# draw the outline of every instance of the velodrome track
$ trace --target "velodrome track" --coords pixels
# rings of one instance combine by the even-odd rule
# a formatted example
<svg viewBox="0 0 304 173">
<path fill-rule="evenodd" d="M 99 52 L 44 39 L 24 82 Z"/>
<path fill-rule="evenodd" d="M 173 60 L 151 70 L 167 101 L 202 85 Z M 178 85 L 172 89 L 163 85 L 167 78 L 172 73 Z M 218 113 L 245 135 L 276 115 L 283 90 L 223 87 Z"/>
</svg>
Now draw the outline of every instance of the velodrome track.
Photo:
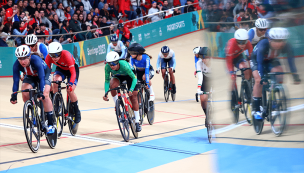
<svg viewBox="0 0 304 173">
<path fill-rule="evenodd" d="M 213 59 L 213 84 L 215 92 L 214 99 L 214 119 L 217 130 L 217 138 L 214 144 L 209 144 L 204 126 L 204 117 L 200 104 L 195 101 L 194 95 L 196 91 L 197 81 L 193 74 L 194 70 L 194 63 L 192 49 L 197 46 L 207 46 L 204 42 L 204 31 L 199 31 L 156 44 L 147 48 L 147 53 L 153 56 L 151 63 L 155 66 L 161 46 L 167 45 L 175 51 L 177 60 L 176 74 L 177 96 L 175 102 L 164 102 L 163 93 L 163 82 L 161 76 L 156 74 L 152 81 L 156 97 L 156 117 L 154 125 L 150 126 L 146 120 L 142 131 L 139 135 L 139 139 L 133 139 L 128 143 L 123 142 L 114 112 L 114 104 L 111 98 L 109 102 L 103 101 L 104 89 L 104 67 L 103 63 L 80 69 L 79 83 L 76 90 L 82 115 L 82 120 L 76 137 L 71 137 L 66 126 L 64 130 L 65 135 L 59 140 L 55 149 L 50 149 L 46 141 L 42 141 L 38 153 L 32 153 L 28 147 L 23 131 L 22 114 L 23 105 L 21 95 L 18 95 L 18 105 L 13 105 L 9 103 L 12 85 L 12 78 L 0 78 L 0 170 L 4 172 L 61 172 L 65 171 L 82 172 L 226 172 L 304 172 L 304 134 L 303 84 L 293 86 L 289 77 L 285 80 L 289 92 L 291 112 L 288 130 L 280 137 L 276 137 L 272 134 L 269 124 L 265 123 L 262 135 L 255 135 L 253 127 L 243 123 L 236 125 L 232 125 L 232 114 L 229 108 L 229 78 L 225 71 L 225 61 Z M 301 66 L 304 62 L 304 58 L 297 58 L 296 63 L 303 82 L 304 70 Z M 244 116 L 240 114 L 240 121 L 244 120 Z"/>
</svg>

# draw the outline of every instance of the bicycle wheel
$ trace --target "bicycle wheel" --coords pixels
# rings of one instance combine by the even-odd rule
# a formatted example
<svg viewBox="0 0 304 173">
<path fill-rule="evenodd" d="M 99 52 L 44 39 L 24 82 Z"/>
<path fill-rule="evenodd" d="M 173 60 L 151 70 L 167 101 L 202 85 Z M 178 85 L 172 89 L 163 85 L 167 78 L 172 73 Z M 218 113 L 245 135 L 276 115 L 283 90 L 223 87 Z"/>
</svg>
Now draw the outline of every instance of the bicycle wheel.
<svg viewBox="0 0 304 173">
<path fill-rule="evenodd" d="M 270 108 L 269 119 L 273 133 L 277 136 L 280 136 L 283 132 L 285 128 L 286 124 L 287 105 L 286 95 L 285 94 L 284 89 L 282 85 L 277 85 L 274 89 L 272 93 L 272 100 L 270 104 Z"/>
<path fill-rule="evenodd" d="M 128 120 L 126 116 L 127 116 L 127 115 L 123 102 L 119 99 L 117 99 L 116 104 L 116 114 L 119 128 L 122 136 L 125 141 L 128 142 L 129 140 L 130 133 L 129 128 Z"/>
<path fill-rule="evenodd" d="M 149 106 L 150 93 L 146 88 L 145 90 L 144 105 L 144 114 L 145 112 L 144 116 L 146 116 L 148 112 Z"/>
<path fill-rule="evenodd" d="M 247 121 L 250 125 L 252 124 L 251 117 L 252 117 L 251 112 L 251 101 L 252 93 L 251 86 L 249 82 L 250 81 L 244 80 L 246 81 L 243 81 L 241 88 L 241 92 L 242 108 L 245 115 L 245 117 Z"/>
<path fill-rule="evenodd" d="M 164 93 L 165 101 L 168 102 L 169 96 L 169 83 L 168 74 L 166 74 L 164 78 Z"/>
<path fill-rule="evenodd" d="M 74 124 L 75 117 L 74 108 L 69 99 L 68 100 L 68 115 L 67 120 L 68 118 L 68 124 L 69 130 L 72 136 L 74 136 L 77 132 L 79 124 L 79 123 L 75 125 L 75 128 L 74 126 L 75 122 Z"/>
<path fill-rule="evenodd" d="M 232 96 L 231 99 L 231 107 L 234 117 L 234 123 L 237 124 L 239 119 L 239 114 L 238 99 L 238 94 L 236 89 L 235 89 L 230 93 L 232 93 L 231 96 Z"/>
<path fill-rule="evenodd" d="M 212 118 L 212 113 L 213 109 L 212 104 L 212 93 L 209 93 L 208 98 L 207 107 L 207 111 L 206 109 L 207 113 L 206 118 L 207 124 L 208 140 L 211 145 L 213 138 L 215 138 L 214 129 Z"/>
<path fill-rule="evenodd" d="M 59 139 L 61 136 L 63 131 L 64 121 L 64 106 L 62 97 L 60 93 L 58 92 L 56 93 L 55 94 L 53 98 L 53 105 L 54 111 L 56 122 L 57 131 L 58 137 Z"/>
<path fill-rule="evenodd" d="M 38 113 L 36 109 L 36 108 L 33 107 L 31 100 L 29 100 L 25 102 L 23 110 L 23 123 L 25 135 L 28 145 L 32 152 L 35 153 L 39 150 L 40 144 L 40 126 L 37 115 Z"/>
<path fill-rule="evenodd" d="M 149 106 L 147 116 L 148 121 L 150 125 L 153 125 L 155 117 L 155 108 L 154 101 L 149 101 Z"/>
<path fill-rule="evenodd" d="M 131 128 L 132 133 L 135 139 L 136 138 L 137 140 L 138 136 L 138 132 L 136 132 L 135 117 L 134 111 L 133 110 L 129 104 L 128 106 L 128 121 Z M 129 97 L 128 99 L 130 104 L 132 104 L 130 101 Z"/>
<path fill-rule="evenodd" d="M 252 116 L 252 123 L 255 131 L 257 135 L 260 135 L 263 129 L 264 121 L 265 120 L 258 120 L 254 118 L 256 117 Z"/>
<path fill-rule="evenodd" d="M 199 102 L 198 93 L 195 94 L 196 102 Z"/>
<path fill-rule="evenodd" d="M 144 105 L 145 105 L 142 93 L 142 90 L 140 90 L 137 95 L 138 102 L 139 106 L 139 110 L 140 122 L 141 126 L 143 124 L 144 118 L 143 118 L 145 113 L 144 110 Z M 129 102 L 131 103 L 130 100 Z"/>
</svg>

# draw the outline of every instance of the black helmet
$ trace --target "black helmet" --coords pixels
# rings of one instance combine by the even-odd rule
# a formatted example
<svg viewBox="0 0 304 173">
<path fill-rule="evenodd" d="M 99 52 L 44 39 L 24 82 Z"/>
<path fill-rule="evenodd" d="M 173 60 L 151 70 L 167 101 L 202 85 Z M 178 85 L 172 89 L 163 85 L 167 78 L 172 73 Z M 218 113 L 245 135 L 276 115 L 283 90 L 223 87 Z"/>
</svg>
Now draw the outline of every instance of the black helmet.
<svg viewBox="0 0 304 173">
<path fill-rule="evenodd" d="M 119 23 L 117 26 L 118 30 L 119 29 L 124 27 L 123 23 Z"/>
<path fill-rule="evenodd" d="M 145 51 L 144 47 L 138 43 L 133 43 L 128 47 L 128 51 L 131 55 L 134 54 L 132 55 L 137 54 L 143 54 Z"/>
<path fill-rule="evenodd" d="M 205 56 L 206 56 L 210 57 L 211 53 L 210 49 L 207 47 L 201 47 L 199 51 L 199 53 L 198 53 L 200 58 L 205 58 Z"/>
</svg>

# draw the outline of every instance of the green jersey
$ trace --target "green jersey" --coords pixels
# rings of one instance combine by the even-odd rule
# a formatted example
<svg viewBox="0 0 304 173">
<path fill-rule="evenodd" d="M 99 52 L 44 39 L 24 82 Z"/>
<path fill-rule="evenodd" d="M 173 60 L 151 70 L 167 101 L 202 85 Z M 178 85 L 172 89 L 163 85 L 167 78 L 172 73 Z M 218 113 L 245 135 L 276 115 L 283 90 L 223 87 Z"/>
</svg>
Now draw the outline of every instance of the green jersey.
<svg viewBox="0 0 304 173">
<path fill-rule="evenodd" d="M 131 68 L 128 62 L 124 60 L 119 60 L 120 67 L 119 70 L 112 70 L 110 66 L 111 65 L 106 64 L 105 69 L 105 92 L 107 92 L 109 90 L 110 86 L 110 81 L 111 78 L 110 75 L 111 72 L 113 76 L 118 75 L 122 76 L 126 76 L 128 75 L 133 79 L 132 82 L 131 88 L 129 88 L 129 91 L 133 92 L 134 89 L 137 83 L 137 78 L 131 69 Z"/>
</svg>

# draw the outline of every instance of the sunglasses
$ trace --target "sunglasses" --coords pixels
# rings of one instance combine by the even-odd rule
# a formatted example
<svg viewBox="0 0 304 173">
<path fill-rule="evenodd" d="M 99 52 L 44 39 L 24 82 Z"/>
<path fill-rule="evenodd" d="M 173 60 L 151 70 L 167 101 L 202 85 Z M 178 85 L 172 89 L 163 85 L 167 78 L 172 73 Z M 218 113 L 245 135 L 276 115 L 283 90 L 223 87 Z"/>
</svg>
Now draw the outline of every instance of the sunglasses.
<svg viewBox="0 0 304 173">
<path fill-rule="evenodd" d="M 117 44 L 117 42 L 112 42 L 112 44 Z"/>
<path fill-rule="evenodd" d="M 281 39 L 274 39 L 270 41 L 274 42 L 285 42 L 287 40 Z"/>
<path fill-rule="evenodd" d="M 36 44 L 32 45 L 28 45 L 30 48 L 31 46 L 31 48 L 36 46 Z"/>
<path fill-rule="evenodd" d="M 137 55 L 138 53 L 139 52 L 131 51 L 127 51 L 131 54 L 129 55 Z"/>
<path fill-rule="evenodd" d="M 30 56 L 25 56 L 27 57 L 22 57 L 16 58 L 20 61 L 30 58 L 28 57 Z"/>
<path fill-rule="evenodd" d="M 117 61 L 113 61 L 115 62 L 110 62 L 106 63 L 109 64 L 111 66 L 115 66 L 120 62 Z"/>
<path fill-rule="evenodd" d="M 168 56 L 169 53 L 163 53 L 164 56 Z"/>
<path fill-rule="evenodd" d="M 237 40 L 237 44 L 240 45 L 245 45 L 247 42 L 247 40 Z"/>
<path fill-rule="evenodd" d="M 50 57 L 52 58 L 56 58 L 60 57 L 61 53 L 62 52 L 58 53 L 49 53 Z"/>
<path fill-rule="evenodd" d="M 258 29 L 259 31 L 264 32 L 268 29 Z"/>
</svg>

